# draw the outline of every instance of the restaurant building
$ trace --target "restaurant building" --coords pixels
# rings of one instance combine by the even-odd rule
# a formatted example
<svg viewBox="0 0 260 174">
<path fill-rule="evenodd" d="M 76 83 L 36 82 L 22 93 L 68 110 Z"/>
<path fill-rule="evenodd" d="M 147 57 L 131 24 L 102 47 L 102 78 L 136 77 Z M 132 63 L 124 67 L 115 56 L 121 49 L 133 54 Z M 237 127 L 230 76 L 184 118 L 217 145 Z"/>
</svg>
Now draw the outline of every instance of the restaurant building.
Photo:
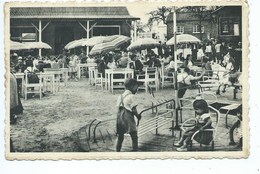
<svg viewBox="0 0 260 174">
<path fill-rule="evenodd" d="M 116 35 L 116 34 L 128 36 L 135 40 L 136 38 L 136 20 L 140 19 L 130 15 L 126 7 L 19 7 L 19 8 L 10 8 L 10 39 L 14 41 L 24 42 L 35 41 L 41 41 L 48 44 L 53 48 L 50 50 L 43 50 L 43 54 L 45 52 L 51 54 L 60 54 L 66 44 L 71 41 L 83 38 L 90 38 L 94 36 L 101 36 Z"/>
</svg>

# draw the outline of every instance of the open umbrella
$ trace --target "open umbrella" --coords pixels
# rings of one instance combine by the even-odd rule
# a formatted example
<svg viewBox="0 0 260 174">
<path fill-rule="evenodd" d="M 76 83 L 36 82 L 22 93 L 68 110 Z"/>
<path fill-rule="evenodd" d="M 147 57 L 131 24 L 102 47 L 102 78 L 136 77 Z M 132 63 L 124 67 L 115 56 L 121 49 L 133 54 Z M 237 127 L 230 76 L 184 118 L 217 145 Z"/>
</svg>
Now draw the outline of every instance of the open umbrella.
<svg viewBox="0 0 260 174">
<path fill-rule="evenodd" d="M 177 44 L 186 43 L 197 43 L 202 41 L 200 40 L 194 36 L 189 34 L 180 34 L 182 35 L 177 35 L 176 38 L 176 42 Z M 171 39 L 166 42 L 166 45 L 174 45 L 174 37 L 171 38 Z"/>
<path fill-rule="evenodd" d="M 120 46 L 130 41 L 132 39 L 126 36 L 120 35 L 112 35 L 114 36 L 109 36 L 106 38 L 104 43 L 98 44 L 94 46 L 90 52 L 90 55 L 100 54 L 106 52 L 110 51 L 114 51 L 116 49 Z"/>
<path fill-rule="evenodd" d="M 28 49 L 25 44 L 19 42 L 11 41 L 10 42 L 10 50 L 21 50 Z"/>
<path fill-rule="evenodd" d="M 64 48 L 70 50 L 68 49 L 73 49 L 77 47 L 81 47 L 83 43 L 84 43 L 90 39 L 85 38 L 81 38 L 83 39 L 75 40 L 73 41 L 68 43 Z"/>
<path fill-rule="evenodd" d="M 131 43 L 131 44 L 127 49 L 128 51 L 137 50 L 142 50 L 146 49 L 151 48 L 151 49 L 156 47 L 161 45 L 159 43 L 159 42 L 151 38 L 141 38 L 136 41 Z"/>
<path fill-rule="evenodd" d="M 81 46 L 91 46 L 91 47 L 104 42 L 106 38 L 105 36 L 97 36 L 90 38 L 84 42 L 83 42 Z"/>
<path fill-rule="evenodd" d="M 27 48 L 28 49 L 52 49 L 52 47 L 46 43 L 42 42 L 25 42 L 23 43 Z"/>
</svg>

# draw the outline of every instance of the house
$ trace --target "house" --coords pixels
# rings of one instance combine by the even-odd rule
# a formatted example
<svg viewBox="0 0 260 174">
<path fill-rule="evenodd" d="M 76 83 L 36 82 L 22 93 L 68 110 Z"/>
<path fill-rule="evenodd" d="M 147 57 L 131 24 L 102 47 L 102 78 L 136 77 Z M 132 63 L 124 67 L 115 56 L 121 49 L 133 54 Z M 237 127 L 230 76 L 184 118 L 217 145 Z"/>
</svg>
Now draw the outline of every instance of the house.
<svg viewBox="0 0 260 174">
<path fill-rule="evenodd" d="M 217 22 L 217 27 L 218 39 L 228 42 L 235 43 L 239 43 L 237 42 L 242 41 L 242 7 L 240 6 L 223 6 L 225 7 L 221 7 L 212 12 L 212 16 L 214 17 Z"/>
<path fill-rule="evenodd" d="M 135 30 L 136 25 L 134 24 L 139 18 L 130 15 L 126 7 L 79 7 L 14 7 L 10 8 L 10 34 L 11 40 L 23 42 L 34 41 L 40 41 L 45 42 L 52 47 L 51 54 L 59 54 L 67 43 L 74 40 L 84 38 L 90 38 L 94 36 L 102 36 L 119 34 L 120 35 L 131 36 L 131 30 Z M 134 36 L 136 39 L 136 32 Z M 47 49 L 42 51 L 48 51 Z"/>
<path fill-rule="evenodd" d="M 205 16 L 204 18 L 200 20 L 198 16 L 191 12 L 186 12 L 182 11 L 176 13 L 176 17 L 177 21 L 176 20 L 177 30 L 177 34 L 190 34 L 194 36 L 203 41 L 211 38 L 215 38 L 217 35 L 217 30 L 215 26 L 217 24 L 212 20 L 210 12 L 203 12 L 205 13 L 209 13 L 204 15 Z M 168 40 L 173 37 L 173 13 L 170 13 L 167 18 L 167 38 Z"/>
</svg>

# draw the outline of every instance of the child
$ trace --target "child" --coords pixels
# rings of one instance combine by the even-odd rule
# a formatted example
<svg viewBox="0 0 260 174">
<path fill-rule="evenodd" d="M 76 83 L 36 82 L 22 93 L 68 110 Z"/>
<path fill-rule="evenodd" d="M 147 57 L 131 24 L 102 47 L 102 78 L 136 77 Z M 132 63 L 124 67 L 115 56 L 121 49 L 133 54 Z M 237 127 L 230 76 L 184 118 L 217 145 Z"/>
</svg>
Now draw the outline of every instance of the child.
<svg viewBox="0 0 260 174">
<path fill-rule="evenodd" d="M 235 128 L 238 128 L 239 132 L 241 132 L 242 126 L 241 127 L 242 123 L 242 105 L 240 105 L 237 110 L 237 114 L 238 120 L 234 123 L 230 129 L 229 133 L 230 135 L 230 140 L 229 145 L 236 145 L 236 142 L 234 140 L 234 132 Z M 238 147 L 242 147 L 242 138 L 241 134 L 237 136 L 241 136 L 239 140 L 239 142 Z"/>
<path fill-rule="evenodd" d="M 124 133 L 129 133 L 131 137 L 132 141 L 133 152 L 134 151 L 138 151 L 138 141 L 136 123 L 134 117 L 135 115 L 139 121 L 141 119 L 141 115 L 138 114 L 137 109 L 136 110 L 137 105 L 134 94 L 137 92 L 138 88 L 138 82 L 134 79 L 127 79 L 125 82 L 125 91 L 122 95 L 118 97 L 117 104 L 118 109 L 117 118 L 116 128 L 117 130 L 118 139 L 116 147 L 116 152 L 120 152 L 124 138 Z"/>
<path fill-rule="evenodd" d="M 187 148 L 188 146 L 191 142 L 191 138 L 195 132 L 205 130 L 203 129 L 208 129 L 212 128 L 212 121 L 209 112 L 208 105 L 206 101 L 202 99 L 198 99 L 194 101 L 193 106 L 194 109 L 196 114 L 196 121 L 195 126 L 190 129 L 187 129 L 179 141 L 173 145 L 179 147 L 178 149 L 177 147 L 177 151 L 187 151 Z"/>
</svg>

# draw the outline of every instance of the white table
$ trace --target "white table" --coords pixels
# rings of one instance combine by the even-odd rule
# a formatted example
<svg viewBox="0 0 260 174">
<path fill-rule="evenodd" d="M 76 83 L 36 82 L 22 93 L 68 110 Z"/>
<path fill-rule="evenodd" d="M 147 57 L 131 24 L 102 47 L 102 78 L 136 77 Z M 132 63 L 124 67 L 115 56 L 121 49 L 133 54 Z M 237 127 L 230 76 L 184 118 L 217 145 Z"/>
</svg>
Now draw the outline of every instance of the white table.
<svg viewBox="0 0 260 174">
<path fill-rule="evenodd" d="M 133 69 L 123 68 L 119 68 L 117 69 L 106 69 L 105 72 L 105 89 L 110 90 L 113 92 L 113 84 L 111 83 L 116 82 L 123 83 L 123 84 L 123 85 L 118 86 L 118 87 L 123 88 L 124 83 L 124 81 L 128 78 L 133 78 L 134 76 L 134 71 Z M 118 74 L 124 75 L 124 78 L 116 80 L 117 79 L 113 79 L 114 75 L 115 75 Z"/>
</svg>

